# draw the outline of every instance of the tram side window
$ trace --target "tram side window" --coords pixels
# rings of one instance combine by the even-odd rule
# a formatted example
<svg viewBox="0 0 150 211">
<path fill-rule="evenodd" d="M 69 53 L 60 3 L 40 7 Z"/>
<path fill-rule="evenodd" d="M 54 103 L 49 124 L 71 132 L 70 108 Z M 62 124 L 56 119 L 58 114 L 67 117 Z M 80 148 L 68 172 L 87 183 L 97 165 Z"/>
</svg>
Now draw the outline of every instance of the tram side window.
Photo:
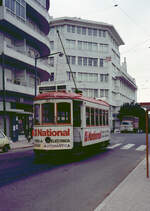
<svg viewBox="0 0 150 211">
<path fill-rule="evenodd" d="M 108 116 L 108 111 L 105 112 L 106 116 L 106 125 L 109 125 Z"/>
<path fill-rule="evenodd" d="M 54 103 L 46 103 L 42 105 L 42 123 L 54 123 Z"/>
<path fill-rule="evenodd" d="M 65 123 L 70 124 L 71 122 L 71 110 L 70 103 L 57 103 L 57 123 Z"/>
<path fill-rule="evenodd" d="M 40 123 L 40 104 L 35 104 L 34 107 L 34 123 L 35 125 L 39 125 Z"/>
<path fill-rule="evenodd" d="M 105 116 L 105 110 L 103 110 L 102 114 L 103 112 L 103 125 L 106 125 Z"/>
<path fill-rule="evenodd" d="M 90 108 L 88 107 L 86 107 L 86 125 L 89 126 L 90 126 Z"/>
<path fill-rule="evenodd" d="M 99 110 L 99 116 L 100 122 L 99 124 L 101 127 L 103 123 L 102 118 L 102 110 Z"/>
<path fill-rule="evenodd" d="M 98 109 L 95 109 L 96 121 L 96 126 L 100 125 L 99 124 L 99 120 Z"/>
<path fill-rule="evenodd" d="M 95 126 L 93 125 L 95 125 L 94 118 L 94 108 L 91 108 L 91 125 Z"/>
</svg>

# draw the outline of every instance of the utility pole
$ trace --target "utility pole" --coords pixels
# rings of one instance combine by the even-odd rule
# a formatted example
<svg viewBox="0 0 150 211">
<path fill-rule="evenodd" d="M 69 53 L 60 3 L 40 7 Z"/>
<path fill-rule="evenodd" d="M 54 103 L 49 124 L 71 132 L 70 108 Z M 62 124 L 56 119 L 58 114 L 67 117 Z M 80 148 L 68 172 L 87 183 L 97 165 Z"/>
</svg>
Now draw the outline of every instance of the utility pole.
<svg viewBox="0 0 150 211">
<path fill-rule="evenodd" d="M 2 77 L 3 91 L 3 115 L 4 129 L 4 133 L 7 134 L 6 125 L 6 102 L 5 87 L 5 64 L 4 57 L 4 53 L 1 54 L 2 58 Z"/>
</svg>

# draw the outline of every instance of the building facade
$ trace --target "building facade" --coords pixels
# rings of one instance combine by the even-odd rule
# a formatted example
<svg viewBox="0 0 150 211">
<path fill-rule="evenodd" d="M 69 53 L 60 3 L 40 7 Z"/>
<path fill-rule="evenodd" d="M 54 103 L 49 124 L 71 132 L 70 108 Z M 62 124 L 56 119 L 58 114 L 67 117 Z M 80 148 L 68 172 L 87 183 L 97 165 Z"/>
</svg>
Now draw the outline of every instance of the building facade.
<svg viewBox="0 0 150 211">
<path fill-rule="evenodd" d="M 111 108 L 111 122 L 112 128 L 117 127 L 116 122 L 117 118 L 116 117 L 121 105 L 124 103 L 137 102 L 137 87 L 134 79 L 127 73 L 127 67 L 125 58 L 122 64 L 120 58 L 119 46 L 125 44 L 114 27 L 114 26 L 106 23 L 91 21 L 78 18 L 63 17 L 61 18 L 53 19 L 52 17 L 50 20 L 50 31 L 49 35 L 50 43 L 50 47 L 52 51 L 64 51 L 60 41 L 57 31 L 59 31 L 60 36 L 65 49 L 65 52 L 67 56 L 67 60 L 64 55 L 63 59 L 56 56 L 50 58 L 51 74 L 51 84 L 65 84 L 69 87 L 70 91 L 75 91 L 75 85 L 72 79 L 72 73 L 76 83 L 77 88 L 82 91 L 83 95 L 96 98 L 100 98 L 106 101 L 110 104 Z M 46 86 L 46 82 L 41 85 Z M 67 63 L 69 63 L 71 70 L 70 69 Z"/>
<path fill-rule="evenodd" d="M 49 76 L 49 64 L 45 58 L 37 60 L 37 64 L 35 69 L 35 57 L 39 57 L 50 53 L 48 36 L 49 30 L 49 17 L 48 13 L 49 7 L 49 0 L 2 0 L 0 7 L 0 126 L 13 141 L 20 139 L 29 133 L 30 128 L 32 128 L 32 110 L 33 98 L 35 94 L 35 79 L 37 85 L 42 81 L 48 80 Z"/>
</svg>

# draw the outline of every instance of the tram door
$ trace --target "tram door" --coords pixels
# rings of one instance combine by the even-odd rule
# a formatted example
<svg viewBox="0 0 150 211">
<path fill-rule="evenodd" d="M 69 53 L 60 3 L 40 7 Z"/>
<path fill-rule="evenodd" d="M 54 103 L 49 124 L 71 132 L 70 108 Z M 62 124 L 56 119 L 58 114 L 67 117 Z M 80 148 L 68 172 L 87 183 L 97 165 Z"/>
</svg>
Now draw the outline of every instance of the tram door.
<svg viewBox="0 0 150 211">
<path fill-rule="evenodd" d="M 81 132 L 82 134 L 81 130 L 81 126 L 82 128 L 81 123 L 82 125 L 81 116 L 81 112 L 82 102 L 77 101 L 73 101 L 73 130 L 74 142 L 80 142 L 82 141 L 81 138 L 82 137 Z"/>
<path fill-rule="evenodd" d="M 81 127 L 81 106 L 82 102 L 76 101 L 74 101 L 73 104 L 73 127 Z"/>
</svg>

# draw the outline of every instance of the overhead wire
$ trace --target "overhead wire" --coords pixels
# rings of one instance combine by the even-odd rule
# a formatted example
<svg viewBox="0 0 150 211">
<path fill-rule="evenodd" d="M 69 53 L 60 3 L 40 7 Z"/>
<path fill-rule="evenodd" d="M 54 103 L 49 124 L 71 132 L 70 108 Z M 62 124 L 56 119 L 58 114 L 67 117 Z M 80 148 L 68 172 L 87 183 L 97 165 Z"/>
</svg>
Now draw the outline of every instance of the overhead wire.
<svg viewBox="0 0 150 211">
<path fill-rule="evenodd" d="M 135 20 L 134 22 L 134 19 L 129 16 L 127 12 L 123 9 L 121 8 L 119 4 L 114 4 L 114 7 L 117 7 L 124 15 L 128 17 L 129 20 L 133 23 L 135 23 L 133 24 L 137 26 L 135 27 L 142 29 L 142 30 L 146 35 L 146 36 L 150 37 L 150 33 L 149 35 L 143 27 L 140 26 L 142 25 L 137 24 Z M 150 40 L 150 38 L 148 39 L 147 39 L 139 43 L 135 44 L 135 47 L 130 48 L 130 49 L 123 52 L 121 53 L 124 54 L 130 52 L 134 50 L 138 47 L 144 44 Z"/>
</svg>

